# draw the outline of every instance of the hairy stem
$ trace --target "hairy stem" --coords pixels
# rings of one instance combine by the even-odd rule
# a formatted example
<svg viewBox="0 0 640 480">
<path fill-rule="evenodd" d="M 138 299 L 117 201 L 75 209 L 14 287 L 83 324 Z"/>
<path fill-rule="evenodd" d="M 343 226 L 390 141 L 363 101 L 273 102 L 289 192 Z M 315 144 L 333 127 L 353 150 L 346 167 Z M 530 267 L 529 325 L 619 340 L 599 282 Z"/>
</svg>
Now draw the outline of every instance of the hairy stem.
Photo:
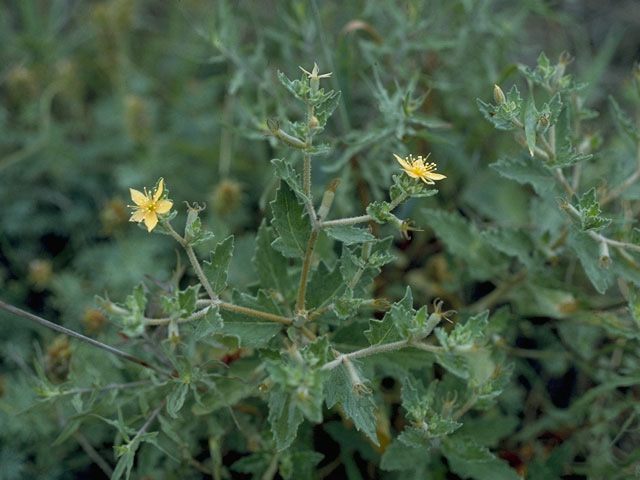
<svg viewBox="0 0 640 480">
<path fill-rule="evenodd" d="M 256 317 L 261 318 L 283 324 L 287 325 L 291 325 L 294 321 L 292 319 L 277 315 L 269 313 L 256 310 L 250 308 L 232 304 L 225 302 L 216 302 L 219 307 L 226 310 L 233 311 Z"/>
</svg>

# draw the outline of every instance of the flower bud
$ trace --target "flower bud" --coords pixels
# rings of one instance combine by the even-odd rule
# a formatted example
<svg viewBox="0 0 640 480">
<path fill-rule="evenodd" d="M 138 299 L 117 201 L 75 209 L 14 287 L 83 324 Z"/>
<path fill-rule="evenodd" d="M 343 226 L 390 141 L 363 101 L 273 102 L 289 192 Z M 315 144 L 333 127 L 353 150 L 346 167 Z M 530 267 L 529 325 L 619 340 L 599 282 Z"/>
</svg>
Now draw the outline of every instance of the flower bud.
<svg viewBox="0 0 640 480">
<path fill-rule="evenodd" d="M 36 290 L 44 290 L 51 282 L 53 274 L 51 261 L 40 259 L 34 259 L 29 264 L 28 280 Z"/>
<path fill-rule="evenodd" d="M 125 100 L 124 111 L 125 128 L 128 136 L 134 143 L 141 144 L 148 140 L 151 134 L 151 118 L 146 100 L 136 95 L 128 95 Z"/>
<path fill-rule="evenodd" d="M 506 98 L 504 93 L 500 87 L 496 84 L 494 84 L 494 88 L 493 93 L 494 100 L 498 106 L 502 105 L 506 102 Z"/>
<path fill-rule="evenodd" d="M 317 214 L 318 219 L 321 220 L 325 218 L 329 211 L 334 200 L 336 190 L 341 182 L 341 178 L 337 178 L 332 180 L 323 196 L 321 204 Z"/>
<path fill-rule="evenodd" d="M 225 217 L 235 212 L 242 203 L 243 197 L 243 185 L 230 179 L 224 179 L 217 184 L 212 195 L 212 201 L 213 209 L 219 217 Z"/>
<path fill-rule="evenodd" d="M 601 241 L 599 247 L 599 260 L 598 264 L 600 268 L 608 269 L 611 264 L 611 259 L 609 251 L 608 245 L 605 241 Z"/>
</svg>

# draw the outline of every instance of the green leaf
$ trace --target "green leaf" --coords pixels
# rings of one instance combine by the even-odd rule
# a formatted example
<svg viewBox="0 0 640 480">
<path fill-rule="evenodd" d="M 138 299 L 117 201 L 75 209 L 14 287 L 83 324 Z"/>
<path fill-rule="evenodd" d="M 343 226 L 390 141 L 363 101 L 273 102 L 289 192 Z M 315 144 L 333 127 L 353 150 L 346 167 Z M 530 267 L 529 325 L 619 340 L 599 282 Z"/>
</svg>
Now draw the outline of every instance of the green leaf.
<svg viewBox="0 0 640 480">
<path fill-rule="evenodd" d="M 597 243 L 587 234 L 575 228 L 571 228 L 567 241 L 568 245 L 574 250 L 584 270 L 594 287 L 600 294 L 604 294 L 613 281 L 612 273 L 599 264 L 600 254 Z"/>
<path fill-rule="evenodd" d="M 488 242 L 473 224 L 468 221 L 456 212 L 424 209 L 422 211 L 424 220 L 435 232 L 438 237 L 442 239 L 448 251 L 455 257 L 465 262 L 473 278 L 481 280 L 490 279 L 504 271 L 508 266 L 509 261 Z"/>
<path fill-rule="evenodd" d="M 122 325 L 122 329 L 124 334 L 129 337 L 135 337 L 141 335 L 144 331 L 145 326 L 144 319 L 144 315 L 147 301 L 144 289 L 144 285 L 140 282 L 134 289 L 133 293 L 126 298 L 125 305 L 131 314 L 120 317 L 116 317 L 116 321 Z"/>
<path fill-rule="evenodd" d="M 272 159 L 271 163 L 275 166 L 276 174 L 280 179 L 284 180 L 302 201 L 305 201 L 309 198 L 304 193 L 302 185 L 301 175 L 297 172 L 290 162 L 282 159 Z"/>
<path fill-rule="evenodd" d="M 325 390 L 327 407 L 332 408 L 337 404 L 341 406 L 346 416 L 352 420 L 357 429 L 365 434 L 375 445 L 379 445 L 376 432 L 375 403 L 371 394 L 355 391 L 345 366 L 341 365 L 331 370 L 330 375 L 324 386 Z M 361 381 L 365 381 L 361 375 Z M 357 369 L 356 364 L 352 365 Z"/>
<path fill-rule="evenodd" d="M 287 299 L 295 286 L 295 281 L 288 273 L 288 260 L 273 247 L 272 243 L 275 239 L 275 233 L 273 228 L 269 227 L 263 219 L 257 233 L 255 254 L 252 260 L 254 265 L 262 287 L 273 289 L 278 292 Z"/>
<path fill-rule="evenodd" d="M 405 338 L 402 334 L 402 330 L 410 326 L 415 312 L 413 309 L 413 300 L 410 287 L 406 288 L 405 295 L 401 301 L 393 305 L 391 309 L 385 314 L 382 320 L 372 319 L 369 322 L 370 328 L 364 333 L 371 345 L 375 345 L 394 342 Z"/>
<path fill-rule="evenodd" d="M 303 76 L 298 80 L 291 80 L 282 72 L 278 70 L 277 75 L 279 80 L 284 87 L 297 98 L 302 101 L 306 103 L 306 98 L 310 90 L 309 83 L 307 79 Z"/>
<path fill-rule="evenodd" d="M 220 312 L 224 321 L 224 325 L 220 332 L 224 334 L 237 337 L 242 347 L 262 347 L 268 344 L 271 339 L 280 331 L 283 325 L 273 321 L 242 313 L 221 308 Z M 273 299 L 263 291 L 259 291 L 257 298 L 234 291 L 232 298 L 233 304 L 250 308 L 256 310 L 279 315 L 281 314 Z"/>
<path fill-rule="evenodd" d="M 488 325 L 488 319 L 489 311 L 486 310 L 471 317 L 464 323 L 458 322 L 453 330 L 448 337 L 448 346 L 458 346 L 467 345 L 479 341 L 484 337 L 484 333 Z"/>
<path fill-rule="evenodd" d="M 366 210 L 368 215 L 370 215 L 376 223 L 383 224 L 387 222 L 391 218 L 391 206 L 389 202 L 383 201 L 374 201 L 368 205 Z"/>
<path fill-rule="evenodd" d="M 621 132 L 624 135 L 636 145 L 640 142 L 640 133 L 637 125 L 621 108 L 613 96 L 609 96 L 610 104 L 614 119 L 618 128 Z"/>
<path fill-rule="evenodd" d="M 538 195 L 544 197 L 560 193 L 553 177 L 553 172 L 539 160 L 524 155 L 519 157 L 504 157 L 489 166 L 497 171 L 503 177 L 516 181 L 521 184 L 531 184 Z"/>
<path fill-rule="evenodd" d="M 601 211 L 600 206 L 597 200 L 597 195 L 595 187 L 593 187 L 577 199 L 577 209 L 580 214 L 580 220 L 583 231 L 594 230 L 601 230 L 606 227 L 611 223 L 611 220 L 601 216 Z"/>
<path fill-rule="evenodd" d="M 300 258 L 304 256 L 311 232 L 311 227 L 309 219 L 305 212 L 304 207 L 300 204 L 296 195 L 286 182 L 280 184 L 275 200 L 271 202 L 273 217 L 272 223 L 280 236 L 273 242 L 273 246 L 286 257 L 293 258 Z"/>
<path fill-rule="evenodd" d="M 316 478 L 316 465 L 325 457 L 321 453 L 310 450 L 296 451 L 288 451 L 281 455 L 279 463 L 279 472 L 284 480 L 295 480 L 312 479 Z"/>
<path fill-rule="evenodd" d="M 482 235 L 489 245 L 506 255 L 517 258 L 522 264 L 531 270 L 541 269 L 544 263 L 541 254 L 532 240 L 530 234 L 522 229 L 507 227 L 500 228 L 493 228 L 482 231 Z"/>
<path fill-rule="evenodd" d="M 233 251 L 234 237 L 230 236 L 216 246 L 215 250 L 211 252 L 210 258 L 209 262 L 203 262 L 203 271 L 213 290 L 218 294 L 226 288 L 227 284 L 227 274 Z"/>
<path fill-rule="evenodd" d="M 562 146 L 558 150 L 555 158 L 547 162 L 546 165 L 551 168 L 563 168 L 575 165 L 576 164 L 590 159 L 594 156 L 591 154 L 583 154 L 578 152 L 571 142 L 571 141 L 568 137 Z"/>
<path fill-rule="evenodd" d="M 187 316 L 194 312 L 196 305 L 197 296 L 201 286 L 199 285 L 188 286 L 185 290 L 178 292 L 178 304 L 183 315 Z"/>
<path fill-rule="evenodd" d="M 521 108 L 523 103 L 516 85 L 514 84 L 506 96 L 506 102 L 499 106 L 488 104 L 477 98 L 476 103 L 480 111 L 486 119 L 493 124 L 496 129 L 508 131 L 518 128 L 514 123 L 514 119 L 519 119 Z"/>
<path fill-rule="evenodd" d="M 332 90 L 326 93 L 320 90 L 321 95 L 318 100 L 313 99 L 312 102 L 314 105 L 314 112 L 319 124 L 319 128 L 324 128 L 328 119 L 333 113 L 339 104 L 341 92 Z"/>
<path fill-rule="evenodd" d="M 527 105 L 525 110 L 524 119 L 524 128 L 527 145 L 529 152 L 530 156 L 533 157 L 535 156 L 535 151 L 536 141 L 537 135 L 536 128 L 538 121 L 538 113 L 536 109 L 534 101 L 530 100 Z"/>
<path fill-rule="evenodd" d="M 422 446 L 418 448 L 407 444 L 397 439 L 388 446 L 382 457 L 380 465 L 381 469 L 387 471 L 416 471 L 416 476 L 412 478 L 418 478 L 425 479 L 429 478 L 428 467 L 429 451 Z"/>
<path fill-rule="evenodd" d="M 168 396 L 167 399 L 167 412 L 170 416 L 174 418 L 178 418 L 178 413 L 181 409 L 185 401 L 189 388 L 189 384 L 182 382 L 176 382 L 175 386 Z"/>
<path fill-rule="evenodd" d="M 211 306 L 209 309 L 205 317 L 197 322 L 197 325 L 194 332 L 194 336 L 197 342 L 198 341 L 210 336 L 221 331 L 223 326 L 223 320 L 220 314 L 218 306 Z"/>
<path fill-rule="evenodd" d="M 328 227 L 323 229 L 330 237 L 347 245 L 352 245 L 352 244 L 369 242 L 375 240 L 375 238 L 367 229 L 359 228 L 352 226 L 335 226 L 333 227 Z"/>
<path fill-rule="evenodd" d="M 313 272 L 307 288 L 306 301 L 307 308 L 311 309 L 323 306 L 331 301 L 340 291 L 344 289 L 344 285 L 340 271 L 337 267 L 330 271 L 324 262 L 320 262 L 317 270 Z"/>
<path fill-rule="evenodd" d="M 520 480 L 520 476 L 503 461 L 498 459 L 486 448 L 476 443 L 472 438 L 456 435 L 457 436 L 446 437 L 442 444 L 442 452 L 447 459 L 452 471 L 463 478 L 470 478 L 476 480 Z"/>
<path fill-rule="evenodd" d="M 276 385 L 270 390 L 269 399 L 269 413 L 268 418 L 276 445 L 277 450 L 281 451 L 289 447 L 296 437 L 298 428 L 303 420 L 302 412 L 297 408 L 290 392 L 286 391 L 282 385 Z"/>
<path fill-rule="evenodd" d="M 210 231 L 206 230 L 202 230 L 201 225 L 201 221 L 199 217 L 192 219 L 188 218 L 187 223 L 185 227 L 185 238 L 188 243 L 192 247 L 206 242 L 211 240 L 216 236 Z M 190 208 L 189 215 L 194 211 Z"/>
<path fill-rule="evenodd" d="M 231 470 L 243 473 L 254 474 L 253 478 L 257 478 L 267 470 L 272 461 L 274 454 L 267 452 L 255 452 L 257 453 L 252 453 L 238 460 L 231 465 Z"/>
</svg>

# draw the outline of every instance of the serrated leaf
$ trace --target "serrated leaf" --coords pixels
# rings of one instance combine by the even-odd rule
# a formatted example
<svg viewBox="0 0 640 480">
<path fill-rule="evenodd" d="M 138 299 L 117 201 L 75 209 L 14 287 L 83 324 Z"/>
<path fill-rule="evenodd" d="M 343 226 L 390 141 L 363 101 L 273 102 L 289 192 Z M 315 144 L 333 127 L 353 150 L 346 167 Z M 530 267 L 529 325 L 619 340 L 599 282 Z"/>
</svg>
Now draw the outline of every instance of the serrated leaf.
<svg viewBox="0 0 640 480">
<path fill-rule="evenodd" d="M 338 294 L 344 287 L 342 276 L 338 268 L 334 268 L 331 272 L 324 262 L 320 262 L 317 270 L 313 272 L 307 288 L 306 303 L 308 309 L 311 309 L 323 306 Z"/>
<path fill-rule="evenodd" d="M 370 328 L 364 333 L 371 345 L 383 344 L 401 340 L 405 338 L 402 333 L 403 329 L 408 329 L 411 325 L 415 312 L 413 309 L 413 300 L 411 290 L 407 287 L 405 295 L 401 301 L 393 305 L 391 309 L 385 314 L 382 320 L 371 319 L 369 322 Z"/>
<path fill-rule="evenodd" d="M 194 336 L 197 341 L 201 340 L 206 337 L 210 336 L 221 331 L 224 323 L 219 311 L 219 306 L 211 306 L 203 319 L 197 321 L 197 325 L 194 332 Z"/>
<path fill-rule="evenodd" d="M 546 165 L 551 168 L 563 168 L 575 165 L 576 164 L 590 159 L 594 156 L 591 154 L 580 154 L 572 144 L 570 139 L 567 138 L 564 144 L 559 148 L 555 157 L 553 160 L 546 162 Z"/>
<path fill-rule="evenodd" d="M 339 104 L 341 92 L 332 90 L 322 94 L 320 100 L 313 102 L 315 107 L 314 110 L 314 114 L 318 120 L 319 126 L 320 128 L 324 128 L 328 119 L 333 113 Z"/>
<path fill-rule="evenodd" d="M 284 480 L 296 480 L 311 479 L 315 478 L 316 470 L 316 465 L 325 457 L 321 453 L 309 450 L 299 451 L 286 451 L 280 458 L 280 462 L 279 472 Z"/>
<path fill-rule="evenodd" d="M 188 219 L 185 229 L 185 237 L 188 243 L 192 247 L 206 242 L 212 240 L 215 236 L 213 232 L 206 230 L 202 230 L 201 225 L 201 221 L 198 216 L 190 221 Z M 189 213 L 191 214 L 192 209 Z"/>
<path fill-rule="evenodd" d="M 304 201 L 308 199 L 303 190 L 301 176 L 290 163 L 282 159 L 272 159 L 271 162 L 274 166 L 276 171 L 276 175 L 281 179 L 285 181 L 301 200 Z"/>
<path fill-rule="evenodd" d="M 368 215 L 370 215 L 376 223 L 383 224 L 387 222 L 391 217 L 390 212 L 391 214 L 390 203 L 383 201 L 374 201 L 369 204 L 366 210 Z"/>
<path fill-rule="evenodd" d="M 271 202 L 273 217 L 272 223 L 280 236 L 272 243 L 275 248 L 286 257 L 293 258 L 300 258 L 304 256 L 311 232 L 311 224 L 303 206 L 300 204 L 296 195 L 286 182 L 280 184 L 275 200 Z"/>
<path fill-rule="evenodd" d="M 297 408 L 290 392 L 286 391 L 282 385 L 276 385 L 270 390 L 269 397 L 269 413 L 268 417 L 277 450 L 281 451 L 289 447 L 296 437 L 298 428 L 303 420 L 302 412 Z"/>
<path fill-rule="evenodd" d="M 423 219 L 435 232 L 438 237 L 442 239 L 448 251 L 455 257 L 465 262 L 473 278 L 481 280 L 489 279 L 503 271 L 508 265 L 508 259 L 490 245 L 475 226 L 456 212 L 424 209 L 423 214 Z"/>
<path fill-rule="evenodd" d="M 346 416 L 352 420 L 357 429 L 365 434 L 375 445 L 379 445 L 376 432 L 375 406 L 376 406 L 371 394 L 354 391 L 353 387 L 346 369 L 343 365 L 339 366 L 331 370 L 330 375 L 325 384 L 326 403 L 328 408 L 333 408 L 336 404 L 340 405 Z M 357 368 L 355 364 L 353 368 Z M 364 380 L 361 375 L 361 380 Z"/>
<path fill-rule="evenodd" d="M 380 465 L 381 469 L 387 471 L 416 471 L 416 478 L 428 478 L 428 466 L 429 452 L 423 447 L 417 448 L 406 444 L 398 439 L 395 439 L 388 447 L 382 457 Z"/>
<path fill-rule="evenodd" d="M 521 229 L 505 227 L 495 228 L 482 231 L 482 235 L 490 245 L 497 250 L 507 255 L 517 258 L 523 265 L 532 270 L 538 269 L 542 266 L 543 262 L 537 249 L 529 234 Z"/>
<path fill-rule="evenodd" d="M 333 227 L 328 227 L 323 229 L 330 237 L 347 245 L 353 245 L 353 244 L 369 242 L 375 240 L 375 238 L 367 229 L 359 228 L 352 226 L 335 226 Z"/>
<path fill-rule="evenodd" d="M 176 382 L 175 386 L 169 394 L 167 398 L 167 404 L 166 408 L 169 415 L 174 418 L 178 418 L 178 413 L 181 409 L 184 404 L 189 388 L 189 384 L 181 382 Z"/>
<path fill-rule="evenodd" d="M 476 443 L 472 438 L 457 435 L 445 438 L 442 444 L 442 452 L 449 462 L 453 472 L 464 478 L 471 478 L 477 480 L 520 480 L 520 476 L 503 461 L 497 458 L 486 448 Z"/>
<path fill-rule="evenodd" d="M 227 274 L 233 251 L 234 241 L 234 237 L 230 236 L 218 244 L 210 256 L 210 261 L 203 262 L 203 271 L 213 290 L 218 294 L 226 288 L 227 284 Z"/>
<path fill-rule="evenodd" d="M 200 284 L 196 285 L 190 286 L 183 290 L 178 293 L 178 304 L 180 308 L 182 315 L 189 315 L 195 311 L 196 305 L 197 296 L 200 289 Z"/>
<path fill-rule="evenodd" d="M 521 184 L 528 184 L 532 185 L 537 194 L 544 197 L 558 193 L 552 171 L 540 161 L 527 155 L 518 157 L 504 157 L 489 166 L 497 171 L 503 177 L 516 181 Z"/>
<path fill-rule="evenodd" d="M 291 80 L 282 72 L 278 70 L 277 75 L 279 80 L 284 87 L 297 98 L 304 102 L 310 89 L 309 87 L 309 83 L 304 77 L 299 80 Z"/>
<path fill-rule="evenodd" d="M 225 309 L 221 309 L 220 313 L 225 323 L 220 331 L 223 334 L 237 337 L 242 347 L 263 347 L 280 331 L 283 325 L 270 320 L 261 318 L 243 313 Z M 234 291 L 232 298 L 233 304 L 250 308 L 256 310 L 279 315 L 281 314 L 273 299 L 263 291 L 259 291 L 257 298 Z"/>
<path fill-rule="evenodd" d="M 485 331 L 488 325 L 488 319 L 489 311 L 486 310 L 469 318 L 464 323 L 458 322 L 448 337 L 448 344 L 450 347 L 455 345 L 456 346 L 467 345 L 480 340 L 484 337 Z"/>
<path fill-rule="evenodd" d="M 594 230 L 600 230 L 608 226 L 611 222 L 611 220 L 601 216 L 601 211 L 600 206 L 597 200 L 597 195 L 595 187 L 593 187 L 577 199 L 577 209 L 580 215 L 581 224 L 583 231 Z"/>
<path fill-rule="evenodd" d="M 258 230 L 256 241 L 256 248 L 254 256 L 252 260 L 261 284 L 265 288 L 270 288 L 275 290 L 287 298 L 294 287 L 295 283 L 293 279 L 288 273 L 288 261 L 283 255 L 273 248 L 272 243 L 275 239 L 275 233 L 272 228 L 267 225 L 264 218 Z"/>
</svg>

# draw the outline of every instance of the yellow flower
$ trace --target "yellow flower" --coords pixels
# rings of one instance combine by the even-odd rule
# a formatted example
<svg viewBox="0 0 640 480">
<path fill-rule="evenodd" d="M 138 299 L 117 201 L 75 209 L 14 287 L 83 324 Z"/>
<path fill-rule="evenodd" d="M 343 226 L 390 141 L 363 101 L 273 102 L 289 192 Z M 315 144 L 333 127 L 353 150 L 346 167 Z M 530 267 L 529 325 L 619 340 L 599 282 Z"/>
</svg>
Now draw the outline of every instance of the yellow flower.
<svg viewBox="0 0 640 480">
<path fill-rule="evenodd" d="M 144 221 L 149 233 L 154 229 L 158 222 L 157 215 L 166 213 L 172 208 L 172 202 L 161 198 L 163 191 L 163 186 L 164 180 L 160 178 L 157 188 L 152 196 L 145 188 L 143 193 L 137 190 L 130 188 L 131 197 L 135 205 L 128 206 L 136 209 L 128 221 L 140 222 Z"/>
<path fill-rule="evenodd" d="M 429 158 L 430 154 L 425 157 L 419 156 L 415 158 L 411 155 L 403 159 L 398 155 L 394 153 L 393 155 L 400 164 L 408 176 L 421 179 L 425 184 L 434 184 L 434 180 L 441 180 L 447 177 L 443 175 L 435 172 L 436 168 L 436 164 L 432 162 L 427 164 L 426 160 Z"/>
</svg>

